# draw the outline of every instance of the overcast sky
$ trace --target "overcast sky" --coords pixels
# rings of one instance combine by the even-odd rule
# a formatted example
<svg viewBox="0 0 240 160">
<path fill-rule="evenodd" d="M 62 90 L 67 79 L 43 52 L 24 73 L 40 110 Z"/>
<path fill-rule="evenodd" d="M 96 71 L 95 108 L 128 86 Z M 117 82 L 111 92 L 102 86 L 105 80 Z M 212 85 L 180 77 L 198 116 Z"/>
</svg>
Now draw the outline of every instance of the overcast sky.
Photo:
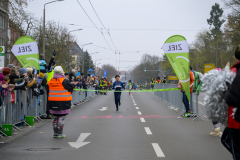
<svg viewBox="0 0 240 160">
<path fill-rule="evenodd" d="M 230 10 L 226 10 L 221 0 L 90 0 L 103 24 L 111 32 L 109 32 L 113 41 L 111 41 L 110 37 L 98 19 L 88 0 L 79 0 L 79 1 L 89 16 L 99 29 L 103 31 L 103 35 L 97 30 L 88 18 L 76 0 L 65 0 L 46 5 L 46 20 L 53 20 L 59 22 L 68 27 L 70 31 L 77 29 L 83 29 L 82 31 L 72 32 L 75 36 L 79 45 L 81 46 L 87 43 L 94 43 L 83 48 L 88 50 L 89 53 L 100 52 L 97 54 L 92 54 L 93 60 L 102 59 L 97 62 L 102 64 L 99 65 L 107 64 L 111 64 L 116 67 L 120 67 L 119 70 L 129 70 L 126 67 L 137 65 L 144 53 L 155 55 L 162 56 L 163 52 L 161 48 L 165 41 L 171 36 L 177 34 L 184 36 L 190 45 L 194 41 L 197 33 L 201 30 L 209 28 L 207 21 L 210 15 L 211 6 L 218 2 L 224 10 L 224 17 L 228 14 Z M 43 7 L 45 3 L 52 1 L 53 0 L 35 0 L 29 3 L 27 10 L 28 11 L 35 14 L 35 17 L 41 18 L 43 15 Z M 122 54 L 114 54 L 115 50 L 116 50 Z M 77 24 L 74 26 L 67 24 Z M 104 40 L 104 36 L 108 43 Z"/>
</svg>

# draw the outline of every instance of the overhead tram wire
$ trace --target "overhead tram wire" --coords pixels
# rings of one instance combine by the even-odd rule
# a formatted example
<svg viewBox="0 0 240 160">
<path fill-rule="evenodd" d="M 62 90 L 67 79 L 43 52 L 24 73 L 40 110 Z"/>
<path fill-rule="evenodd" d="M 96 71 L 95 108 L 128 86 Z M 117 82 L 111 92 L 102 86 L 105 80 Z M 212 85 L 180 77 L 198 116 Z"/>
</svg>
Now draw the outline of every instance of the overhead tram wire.
<svg viewBox="0 0 240 160">
<path fill-rule="evenodd" d="M 109 30 L 107 30 L 100 18 L 95 9 L 93 5 L 90 0 L 89 1 L 89 2 L 97 17 L 105 30 L 108 34 L 113 45 L 115 49 L 115 60 L 116 58 L 116 52 L 118 51 L 113 41 L 109 32 Z M 117 64 L 117 59 L 116 61 L 116 66 Z M 119 64 L 120 66 L 120 61 Z"/>
<path fill-rule="evenodd" d="M 187 30 L 171 29 L 150 29 L 146 28 L 148 29 L 134 28 L 109 28 L 109 30 L 115 31 L 119 31 L 117 30 L 122 31 L 120 30 L 125 31 L 184 31 L 188 32 L 189 30 L 189 32 L 196 31 L 201 31 L 201 29 L 199 30 L 193 30 L 191 29 Z M 73 25 L 89 28 L 94 28 L 96 27 L 88 26 L 80 25 L 76 24 L 62 23 L 65 24 Z"/>
<path fill-rule="evenodd" d="M 114 47 L 117 52 L 117 49 L 114 43 L 110 34 L 109 30 L 107 30 L 100 18 L 97 13 L 90 0 L 89 1 L 89 2 L 91 5 L 94 11 L 100 22 L 106 31 L 108 33 Z"/>
<path fill-rule="evenodd" d="M 78 3 L 84 12 L 92 23 L 95 27 L 102 35 L 109 48 L 113 51 L 111 52 L 114 52 L 110 46 L 102 32 L 95 24 L 89 16 L 85 10 L 82 6 L 80 2 L 78 1 L 80 0 L 77 0 Z"/>
</svg>

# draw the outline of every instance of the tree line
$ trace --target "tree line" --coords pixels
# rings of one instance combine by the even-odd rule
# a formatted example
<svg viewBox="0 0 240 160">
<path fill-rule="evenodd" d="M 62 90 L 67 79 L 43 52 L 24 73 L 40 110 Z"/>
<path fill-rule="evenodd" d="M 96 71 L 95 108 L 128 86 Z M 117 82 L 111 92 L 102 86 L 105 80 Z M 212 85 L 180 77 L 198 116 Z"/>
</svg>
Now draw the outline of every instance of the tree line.
<svg viewBox="0 0 240 160">
<path fill-rule="evenodd" d="M 72 47 L 77 41 L 76 37 L 70 34 L 69 28 L 62 24 L 58 22 L 52 21 L 46 21 L 45 26 L 45 54 L 45 58 L 46 62 L 49 62 L 52 56 L 53 49 L 57 52 L 55 59 L 56 64 L 63 67 L 64 71 L 68 72 L 71 68 L 75 68 L 75 64 L 72 63 L 72 53 L 77 51 L 73 51 Z M 9 14 L 5 19 L 8 18 L 9 23 L 16 33 L 17 32 L 22 36 L 29 36 L 36 40 L 37 44 L 38 44 L 39 54 L 43 54 L 43 22 L 42 18 L 37 18 L 31 13 L 24 11 L 24 9 L 28 4 L 28 0 L 8 0 Z M 86 51 L 84 51 L 84 74 L 86 75 L 89 68 L 95 69 L 93 64 L 91 55 Z M 17 66 L 19 63 L 14 55 L 10 51 L 12 46 L 18 37 L 12 37 L 10 44 L 6 44 L 7 50 L 7 54 L 10 54 L 11 60 L 10 58 L 10 63 L 15 62 Z M 77 67 L 81 69 L 82 60 L 81 60 Z M 7 0 L 0 0 L 0 2 L 5 1 Z"/>
</svg>

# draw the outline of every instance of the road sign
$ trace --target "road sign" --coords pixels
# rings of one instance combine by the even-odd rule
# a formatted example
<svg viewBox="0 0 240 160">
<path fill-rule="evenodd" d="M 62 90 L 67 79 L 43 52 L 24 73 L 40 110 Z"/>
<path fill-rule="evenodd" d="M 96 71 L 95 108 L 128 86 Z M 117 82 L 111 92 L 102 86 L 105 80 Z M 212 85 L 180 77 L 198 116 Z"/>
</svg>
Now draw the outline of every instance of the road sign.
<svg viewBox="0 0 240 160">
<path fill-rule="evenodd" d="M 4 60 L 5 50 L 5 46 L 0 46 L 0 67 L 4 67 Z"/>
<path fill-rule="evenodd" d="M 177 76 L 168 76 L 168 80 L 178 80 Z"/>
<path fill-rule="evenodd" d="M 204 64 L 204 73 L 206 73 L 215 68 L 215 64 Z"/>
</svg>

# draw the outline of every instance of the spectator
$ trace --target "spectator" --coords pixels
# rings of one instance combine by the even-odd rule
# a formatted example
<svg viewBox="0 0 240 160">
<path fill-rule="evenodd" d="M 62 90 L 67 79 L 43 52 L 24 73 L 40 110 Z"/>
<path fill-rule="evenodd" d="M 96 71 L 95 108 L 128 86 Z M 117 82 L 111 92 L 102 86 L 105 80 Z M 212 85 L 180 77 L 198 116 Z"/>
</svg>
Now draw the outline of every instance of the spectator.
<svg viewBox="0 0 240 160">
<path fill-rule="evenodd" d="M 189 101 L 186 94 L 184 90 L 181 90 L 183 94 L 183 98 L 182 100 L 184 104 L 186 110 L 185 114 L 181 115 L 186 118 L 188 117 L 191 117 L 191 113 L 189 111 Z M 190 94 L 192 93 L 194 80 L 193 72 L 190 70 Z M 183 88 L 181 84 L 181 82 L 179 82 L 179 84 L 178 88 Z M 165 79 L 165 76 L 164 77 Z"/>
<path fill-rule="evenodd" d="M 76 76 L 80 76 L 81 75 L 80 72 L 80 68 L 74 70 L 78 72 L 77 73 Z"/>
<path fill-rule="evenodd" d="M 61 66 L 57 66 L 54 71 L 55 72 L 53 78 L 48 82 L 49 88 L 49 92 L 48 101 L 49 99 L 50 112 L 53 116 L 53 122 L 54 138 L 67 138 L 67 137 L 64 133 L 63 135 L 64 122 L 67 114 L 68 115 L 70 113 L 71 103 L 72 98 L 71 93 L 73 91 L 74 87 L 72 83 L 68 79 L 64 78 L 64 74 L 63 70 Z M 67 92 L 62 92 L 57 94 L 54 92 L 50 92 L 53 90 L 58 90 L 62 91 L 63 90 L 67 90 Z M 59 85 L 54 85 L 56 81 L 53 80 L 57 80 L 61 81 L 60 87 Z"/>
<path fill-rule="evenodd" d="M 9 77 L 10 80 L 9 84 L 13 84 L 23 81 L 24 75 L 20 75 L 20 74 L 16 68 L 15 67 L 14 65 L 11 69 L 11 73 Z"/>
<path fill-rule="evenodd" d="M 65 78 L 69 79 L 69 74 L 67 73 L 63 74 L 65 75 Z"/>
<path fill-rule="evenodd" d="M 46 73 L 46 71 L 48 67 L 46 64 L 44 55 L 41 54 L 40 57 L 40 62 L 39 60 L 40 66 L 40 72 L 45 73 Z"/>
<path fill-rule="evenodd" d="M 164 80 L 163 78 L 162 83 L 164 83 L 164 84 L 168 83 L 168 81 L 166 75 L 164 75 Z"/>
<path fill-rule="evenodd" d="M 69 73 L 69 81 L 72 82 L 73 82 L 76 77 L 75 73 L 75 69 L 71 69 L 73 70 Z"/>
<path fill-rule="evenodd" d="M 56 55 L 55 49 L 53 52 L 53 55 L 49 63 L 47 70 L 47 82 L 53 77 L 54 73 L 54 69 L 56 65 L 55 61 L 54 63 L 54 59 Z"/>
<path fill-rule="evenodd" d="M 228 105 L 229 105 L 228 116 L 228 125 L 225 129 L 222 136 L 221 141 L 228 151 L 233 155 L 233 159 L 235 160 L 239 160 L 240 158 L 240 149 L 239 151 L 240 145 L 240 136 L 239 138 L 240 132 L 240 91 L 240 45 L 236 48 L 235 53 L 235 58 L 237 62 L 236 63 L 232 68 L 231 72 L 236 72 L 236 76 L 231 85 L 227 91 L 225 95 L 225 100 Z"/>
</svg>

